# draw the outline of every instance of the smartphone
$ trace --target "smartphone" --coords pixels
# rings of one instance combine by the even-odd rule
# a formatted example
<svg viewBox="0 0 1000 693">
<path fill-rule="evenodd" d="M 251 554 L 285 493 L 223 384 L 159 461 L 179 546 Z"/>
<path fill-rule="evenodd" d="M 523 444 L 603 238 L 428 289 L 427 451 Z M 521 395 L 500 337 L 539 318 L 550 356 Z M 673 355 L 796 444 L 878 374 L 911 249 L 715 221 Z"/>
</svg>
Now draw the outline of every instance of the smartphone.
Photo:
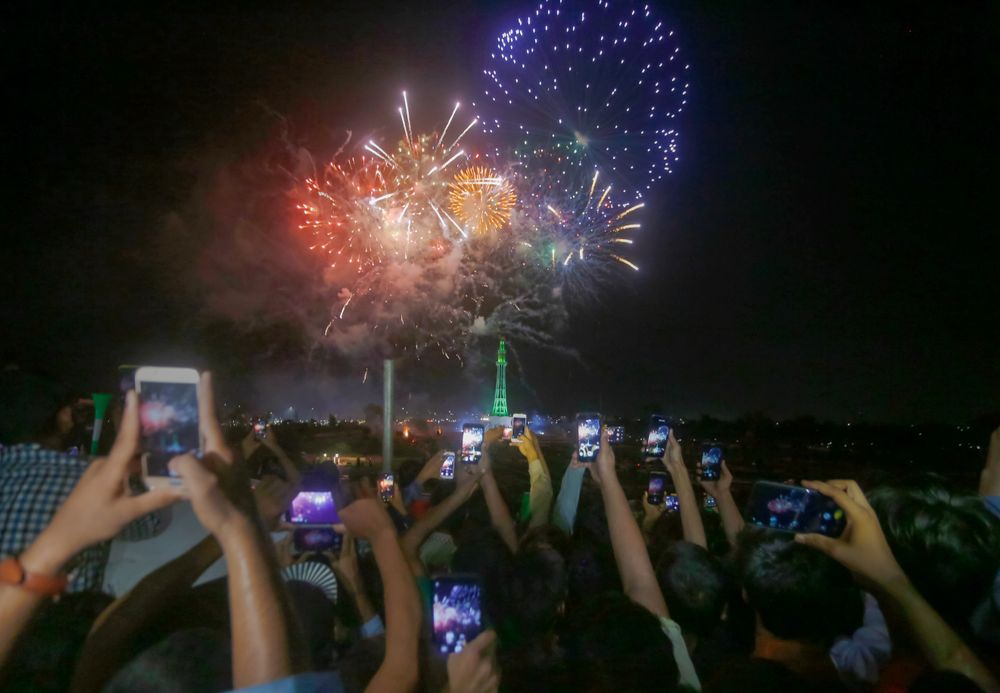
<svg viewBox="0 0 1000 693">
<path fill-rule="evenodd" d="M 661 415 L 653 415 L 650 420 L 644 451 L 644 456 L 648 458 L 662 458 L 665 452 L 670 431 L 670 425 L 668 419 Z"/>
<path fill-rule="evenodd" d="M 578 443 L 578 461 L 582 463 L 590 463 L 596 459 L 600 446 L 601 418 L 600 414 L 594 413 L 582 413 L 577 415 Z"/>
<path fill-rule="evenodd" d="M 461 462 L 464 464 L 478 464 L 482 454 L 482 450 L 484 433 L 484 426 L 480 424 L 467 424 L 463 424 L 463 429 L 461 455 Z"/>
<path fill-rule="evenodd" d="M 837 538 L 844 530 L 847 518 L 843 510 L 830 498 L 814 490 L 803 487 L 764 481 L 759 481 L 754 484 L 746 514 L 748 522 L 761 527 L 795 533 L 816 533 Z"/>
<path fill-rule="evenodd" d="M 667 512 L 675 512 L 679 510 L 679 502 L 678 497 L 676 493 L 671 493 L 666 496 L 665 501 L 665 507 Z"/>
<path fill-rule="evenodd" d="M 526 415 L 522 413 L 516 413 L 512 415 L 511 436 L 511 441 L 516 443 L 520 441 L 524 434 L 526 423 Z"/>
<path fill-rule="evenodd" d="M 624 442 L 625 436 L 625 430 L 623 425 L 616 425 L 614 426 L 608 426 L 608 442 L 611 444 L 618 444 Z"/>
<path fill-rule="evenodd" d="M 394 475 L 391 473 L 383 473 L 378 481 L 378 490 L 380 498 L 386 503 L 390 502 L 394 494 L 395 487 L 394 482 Z"/>
<path fill-rule="evenodd" d="M 199 375 L 195 369 L 187 368 L 144 367 L 137 368 L 135 375 L 135 388 L 139 398 L 141 432 L 142 470 L 145 483 L 150 488 L 182 485 L 181 479 L 168 469 L 168 462 L 175 456 L 189 452 L 197 452 L 200 448 L 198 385 Z"/>
<path fill-rule="evenodd" d="M 649 474 L 649 480 L 647 492 L 647 500 L 650 505 L 658 506 L 664 502 L 664 490 L 666 486 L 666 472 L 654 471 Z"/>
<path fill-rule="evenodd" d="M 701 466 L 701 479 L 706 481 L 711 480 L 719 480 L 721 472 L 721 465 L 724 455 L 723 447 L 719 444 L 711 443 L 703 446 Z"/>
<path fill-rule="evenodd" d="M 452 574 L 435 578 L 433 584 L 432 627 L 432 641 L 437 652 L 444 656 L 461 651 L 483 631 L 482 586 L 478 576 L 470 575 Z"/>
<path fill-rule="evenodd" d="M 710 495 L 706 494 L 704 497 L 703 505 L 704 509 L 717 512 L 718 511 L 716 498 Z"/>
<path fill-rule="evenodd" d="M 454 452 L 448 451 L 443 453 L 443 459 L 440 471 L 440 479 L 453 479 L 455 470 L 455 460 L 456 456 Z"/>
<path fill-rule="evenodd" d="M 326 527 L 340 522 L 340 520 L 332 491 L 302 491 L 295 496 L 286 514 L 286 521 L 292 524 L 305 527 Z"/>
<path fill-rule="evenodd" d="M 343 536 L 330 527 L 300 528 L 293 531 L 293 543 L 296 553 L 303 553 L 309 551 L 331 551 L 337 554 L 341 551 Z"/>
<path fill-rule="evenodd" d="M 254 436 L 256 440 L 263 440 L 267 435 L 267 429 L 268 421 L 267 417 L 259 417 L 254 419 L 253 428 Z"/>
</svg>

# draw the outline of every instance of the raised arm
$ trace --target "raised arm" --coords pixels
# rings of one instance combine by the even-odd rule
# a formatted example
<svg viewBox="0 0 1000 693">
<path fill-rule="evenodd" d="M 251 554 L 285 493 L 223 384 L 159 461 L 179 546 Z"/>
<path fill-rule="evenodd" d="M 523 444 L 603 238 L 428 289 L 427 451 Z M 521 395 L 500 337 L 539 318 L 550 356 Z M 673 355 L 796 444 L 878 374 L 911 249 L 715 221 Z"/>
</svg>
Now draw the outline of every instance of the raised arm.
<svg viewBox="0 0 1000 693">
<path fill-rule="evenodd" d="M 579 463 L 577 454 L 574 450 L 571 460 L 562 477 L 559 493 L 556 499 L 552 514 L 552 524 L 568 535 L 572 534 L 584 477 L 587 466 Z"/>
<path fill-rule="evenodd" d="M 625 494 L 617 477 L 614 454 L 607 440 L 607 430 L 603 427 L 601 435 L 601 447 L 592 469 L 600 484 L 613 550 L 625 593 L 628 597 L 659 617 L 669 617 L 668 610 L 656 578 L 641 531 L 632 513 Z"/>
<path fill-rule="evenodd" d="M 37 607 L 48 597 L 44 589 L 36 591 L 35 585 L 42 583 L 56 592 L 60 584 L 65 585 L 64 565 L 87 546 L 113 538 L 131 521 L 180 500 L 180 493 L 171 489 L 160 489 L 136 496 L 125 495 L 129 463 L 139 451 L 139 428 L 138 403 L 134 393 L 128 393 L 121 428 L 108 457 L 96 459 L 89 467 L 47 527 L 19 558 L 4 559 L 2 570 L 5 576 L 23 575 L 27 580 L 18 585 L 0 581 L 0 666 L 4 663 L 20 633 Z"/>
<path fill-rule="evenodd" d="M 704 490 L 716 499 L 722 525 L 729 544 L 734 547 L 736 546 L 736 539 L 744 525 L 743 517 L 731 493 L 731 488 L 733 477 L 724 460 L 721 461 L 721 471 L 718 480 L 712 481 L 701 480 L 700 484 Z M 698 462 L 698 471 L 700 476 L 701 466 Z"/>
<path fill-rule="evenodd" d="M 690 476 L 683 459 L 681 447 L 674 436 L 674 432 L 671 428 L 667 443 L 667 449 L 662 460 L 671 476 L 677 493 L 684 538 L 685 540 L 707 549 L 707 540 L 699 506 L 691 483 Z"/>
<path fill-rule="evenodd" d="M 443 501 L 430 509 L 423 517 L 412 525 L 400 538 L 400 546 L 414 575 L 424 575 L 424 569 L 419 559 L 420 547 L 430 534 L 470 498 L 478 486 L 479 475 L 473 470 L 468 469 L 469 465 L 457 465 L 455 472 L 456 486 L 454 492 Z"/>
<path fill-rule="evenodd" d="M 528 527 L 536 527 L 546 524 L 549 519 L 553 496 L 551 476 L 536 437 L 529 428 L 525 427 L 524 433 L 518 442 L 513 443 L 527 460 L 530 481 L 529 500 L 530 518 Z"/>
<path fill-rule="evenodd" d="M 828 554 L 874 587 L 877 598 L 885 609 L 896 611 L 907 625 L 911 637 L 919 646 L 928 662 L 936 669 L 954 671 L 967 677 L 986 691 L 1000 691 L 1000 684 L 972 651 L 915 589 L 893 556 L 875 513 L 855 481 L 803 482 L 803 486 L 816 490 L 834 499 L 847 515 L 848 523 L 844 533 L 836 539 L 816 534 L 797 534 L 795 540 Z"/>
<path fill-rule="evenodd" d="M 991 435 L 988 449 L 986 462 L 980 478 L 979 495 L 985 497 L 1000 497 L 1000 426 Z M 1000 512 L 999 506 L 995 512 Z"/>
<path fill-rule="evenodd" d="M 491 523 L 510 550 L 515 553 L 517 549 L 517 541 L 516 526 L 509 509 L 501 494 L 492 469 L 491 447 L 502 435 L 502 428 L 498 427 L 486 432 L 484 437 L 483 454 L 479 464 L 480 482 L 491 519 Z"/>
</svg>

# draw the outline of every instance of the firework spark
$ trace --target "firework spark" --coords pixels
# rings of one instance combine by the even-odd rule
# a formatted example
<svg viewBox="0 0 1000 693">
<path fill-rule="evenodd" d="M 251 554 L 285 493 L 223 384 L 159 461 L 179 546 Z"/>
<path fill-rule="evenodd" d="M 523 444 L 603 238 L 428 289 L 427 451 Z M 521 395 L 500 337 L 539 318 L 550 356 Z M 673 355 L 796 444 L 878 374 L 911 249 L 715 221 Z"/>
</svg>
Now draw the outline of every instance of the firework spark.
<svg viewBox="0 0 1000 693">
<path fill-rule="evenodd" d="M 481 166 L 474 166 L 463 169 L 457 173 L 449 187 L 449 208 L 453 215 L 467 228 L 478 234 L 484 234 L 498 230 L 509 224 L 512 211 L 517 201 L 517 196 L 510 181 L 498 175 L 494 170 Z"/>
</svg>

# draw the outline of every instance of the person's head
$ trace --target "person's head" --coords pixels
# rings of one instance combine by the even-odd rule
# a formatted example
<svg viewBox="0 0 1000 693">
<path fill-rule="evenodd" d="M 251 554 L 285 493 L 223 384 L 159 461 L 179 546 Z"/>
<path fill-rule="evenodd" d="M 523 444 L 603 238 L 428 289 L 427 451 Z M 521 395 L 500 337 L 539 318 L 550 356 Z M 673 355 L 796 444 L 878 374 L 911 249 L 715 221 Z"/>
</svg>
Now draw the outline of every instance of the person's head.
<svg viewBox="0 0 1000 693">
<path fill-rule="evenodd" d="M 501 630 L 511 617 L 510 608 L 511 602 L 510 591 L 513 554 L 493 527 L 477 527 L 461 534 L 459 538 L 457 548 L 452 557 L 451 566 L 455 573 L 468 573 L 480 575 L 483 585 L 483 607 L 492 622 Z"/>
<path fill-rule="evenodd" d="M 566 601 L 568 581 L 566 564 L 562 554 L 550 545 L 543 542 L 534 542 L 523 548 L 514 556 L 513 566 L 509 587 L 510 608 L 513 612 L 516 635 L 523 639 L 537 639 L 553 633 L 556 623 L 562 612 Z"/>
<path fill-rule="evenodd" d="M 73 671 L 74 662 L 96 618 L 113 601 L 112 597 L 100 592 L 81 592 L 64 595 L 59 601 L 47 601 L 34 615 L 19 638 L 8 658 L 8 663 L 0 676 L 0 691 L 31 691 L 37 693 L 68 690 Z"/>
<path fill-rule="evenodd" d="M 880 487 L 868 494 L 894 555 L 917 589 L 940 614 L 956 628 L 968 630 L 970 616 L 989 591 L 1000 567 L 1000 521 L 987 510 L 979 497 L 951 493 L 938 484 L 906 489 Z"/>
<path fill-rule="evenodd" d="M 575 689 L 585 691 L 642 691 L 649 690 L 668 691 L 675 690 L 678 674 L 671 642 L 663 630 L 657 617 L 619 592 L 608 592 L 594 595 L 567 617 L 569 621 L 562 642 L 566 649 L 568 666 L 577 680 Z"/>
<path fill-rule="evenodd" d="M 318 667 L 324 667 L 330 662 L 333 646 L 335 606 L 320 588 L 312 584 L 296 580 L 285 582 L 292 606 L 305 635 L 305 640 L 309 647 L 313 664 Z"/>
<path fill-rule="evenodd" d="M 77 399 L 64 388 L 47 379 L 25 373 L 14 366 L 0 371 L 0 411 L 4 412 L 0 419 L 0 443 L 10 445 L 21 443 L 39 442 L 49 447 L 62 448 L 61 441 L 73 428 L 72 408 Z"/>
<path fill-rule="evenodd" d="M 229 639 L 223 632 L 206 628 L 194 628 L 174 632 L 140 654 L 123 667 L 104 688 L 104 693 L 130 693 L 137 690 L 146 693 L 174 693 L 178 691 L 193 693 L 207 693 L 232 689 L 231 664 L 231 649 Z"/>
<path fill-rule="evenodd" d="M 666 602 L 672 619 L 678 623 L 684 632 L 703 638 L 709 636 L 720 624 L 730 591 L 729 581 L 721 563 L 705 549 L 689 542 L 683 541 L 672 544 L 661 556 L 656 566 L 657 579 Z"/>
<path fill-rule="evenodd" d="M 611 590 L 621 590 L 620 579 L 610 546 L 606 544 L 600 544 L 582 536 L 575 536 L 567 559 L 568 581 L 568 602 L 573 605 L 584 603 L 594 595 Z"/>
<path fill-rule="evenodd" d="M 753 546 L 744 563 L 742 579 L 747 602 L 755 612 L 762 627 L 776 638 L 829 647 L 838 636 L 849 635 L 861 625 L 863 614 L 863 595 L 846 568 L 819 551 L 791 541 L 786 537 L 772 537 Z"/>
<path fill-rule="evenodd" d="M 364 638 L 355 643 L 337 663 L 337 670 L 341 678 L 345 691 L 364 691 L 374 677 L 385 658 L 386 648 L 385 636 L 381 635 L 371 638 Z"/>
<path fill-rule="evenodd" d="M 773 693 L 777 691 L 796 691 L 811 690 L 810 685 L 782 664 L 772 660 L 753 657 L 742 659 L 737 659 L 727 662 L 711 673 L 707 681 L 703 681 L 705 693 Z"/>
<path fill-rule="evenodd" d="M 595 488 L 589 488 L 585 486 L 581 493 L 574 528 L 574 536 L 589 540 L 599 545 L 610 546 L 610 537 L 603 499 L 599 490 Z"/>
</svg>

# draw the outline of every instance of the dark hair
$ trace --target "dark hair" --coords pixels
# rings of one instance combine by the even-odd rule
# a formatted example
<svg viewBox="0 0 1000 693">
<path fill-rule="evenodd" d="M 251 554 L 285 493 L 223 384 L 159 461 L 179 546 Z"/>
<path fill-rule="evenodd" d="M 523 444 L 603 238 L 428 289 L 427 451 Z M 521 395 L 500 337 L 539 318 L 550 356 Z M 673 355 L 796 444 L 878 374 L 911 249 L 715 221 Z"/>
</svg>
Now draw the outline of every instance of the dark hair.
<svg viewBox="0 0 1000 693">
<path fill-rule="evenodd" d="M 176 691 L 213 693 L 220 690 L 232 689 L 230 640 L 223 632 L 206 628 L 195 628 L 176 631 L 137 656 L 116 674 L 103 690 L 107 693 L 129 693 L 140 690 L 146 693 L 172 693 Z"/>
<path fill-rule="evenodd" d="M 902 489 L 883 486 L 870 493 L 869 498 L 878 516 L 894 555 L 916 588 L 949 623 L 963 631 L 968 631 L 968 620 L 977 605 L 989 591 L 1000 566 L 1000 521 L 987 510 L 979 497 L 953 494 L 938 484 L 919 488 Z"/>
<path fill-rule="evenodd" d="M 457 548 L 452 558 L 452 570 L 458 573 L 472 573 L 480 575 L 483 585 L 483 608 L 502 636 L 504 634 L 511 619 L 510 606 L 511 602 L 509 594 L 513 559 L 513 554 L 493 527 L 476 527 L 462 534 L 457 543 Z"/>
<path fill-rule="evenodd" d="M 552 546 L 537 545 L 519 552 L 514 558 L 509 590 L 516 631 L 521 638 L 529 639 L 543 636 L 554 631 L 555 625 L 566 600 L 568 579 L 564 557 Z"/>
<path fill-rule="evenodd" d="M 792 542 L 786 537 L 775 537 L 754 546 L 746 561 L 743 576 L 743 583 L 749 603 L 759 617 L 764 627 L 778 638 L 804 641 L 827 647 L 840 635 L 848 635 L 861 625 L 864 607 L 862 594 L 848 570 L 834 560 L 814 549 Z"/>
<path fill-rule="evenodd" d="M 941 691 L 947 691 L 951 693 L 980 693 L 983 689 L 970 679 L 962 674 L 955 671 L 945 670 L 932 670 L 924 673 L 913 682 L 909 689 L 910 693 L 937 693 Z"/>
<path fill-rule="evenodd" d="M 581 492 L 574 527 L 574 536 L 592 541 L 598 545 L 610 546 L 610 534 L 603 499 L 599 489 L 585 487 Z"/>
<path fill-rule="evenodd" d="M 302 627 L 310 652 L 310 660 L 316 668 L 323 669 L 329 665 L 334 647 L 334 623 L 335 607 L 320 588 L 312 584 L 292 579 L 285 584 L 294 613 Z"/>
<path fill-rule="evenodd" d="M 721 563 L 702 547 L 685 541 L 673 543 L 662 555 L 656 566 L 656 575 L 670 614 L 683 630 L 703 638 L 708 636 L 720 624 L 730 591 L 729 581 Z"/>
<path fill-rule="evenodd" d="M 577 679 L 575 690 L 596 691 L 670 691 L 676 688 L 678 672 L 671 642 L 663 630 L 659 619 L 643 607 L 633 602 L 621 593 L 608 592 L 596 595 L 570 615 L 564 637 L 569 667 Z"/>
<path fill-rule="evenodd" d="M 10 445 L 37 441 L 52 434 L 56 429 L 56 416 L 62 408 L 73 403 L 76 399 L 65 387 L 46 378 L 24 372 L 13 365 L 0 370 L 0 411 L 4 412 L 0 419 L 0 443 Z"/>
<path fill-rule="evenodd" d="M 575 537 L 567 559 L 568 579 L 568 601 L 570 605 L 578 605 L 584 603 L 596 594 L 613 590 L 621 590 L 620 578 L 610 545 L 606 544 L 599 544 L 584 536 Z"/>
<path fill-rule="evenodd" d="M 386 650 L 385 635 L 380 635 L 376 637 L 362 639 L 355 643 L 337 663 L 337 670 L 344 686 L 344 690 L 351 693 L 364 691 L 374 677 L 384 660 Z"/>
<path fill-rule="evenodd" d="M 77 657 L 89 631 L 98 615 L 113 602 L 112 596 L 99 592 L 81 592 L 64 595 L 58 602 L 48 601 L 34 615 L 17 641 L 7 660 L 7 665 L 0 674 L 0 689 L 7 691 L 29 691 L 43 693 L 47 691 L 65 691 L 69 688 Z"/>
<path fill-rule="evenodd" d="M 772 660 L 753 657 L 731 660 L 718 668 L 705 683 L 703 690 L 707 693 L 772 693 L 783 691 L 790 693 L 794 691 L 813 690 L 809 683 L 803 680 L 781 663 Z"/>
</svg>

